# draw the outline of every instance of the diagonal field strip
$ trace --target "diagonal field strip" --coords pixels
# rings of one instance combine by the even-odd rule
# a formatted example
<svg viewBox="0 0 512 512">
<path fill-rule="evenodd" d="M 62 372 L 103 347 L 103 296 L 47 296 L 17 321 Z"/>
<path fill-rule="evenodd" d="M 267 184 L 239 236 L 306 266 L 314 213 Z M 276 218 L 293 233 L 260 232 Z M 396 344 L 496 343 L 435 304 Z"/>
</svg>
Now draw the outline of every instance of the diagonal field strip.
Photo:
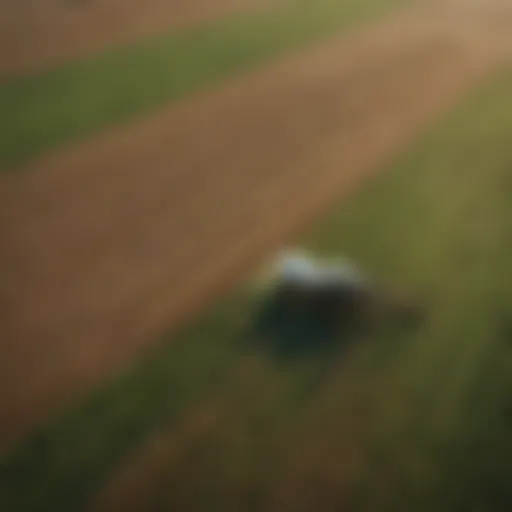
<svg viewBox="0 0 512 512">
<path fill-rule="evenodd" d="M 345 39 L 333 40 L 305 54 L 164 111 L 152 119 L 37 162 L 28 173 L 1 176 L 0 218 L 4 245 L 0 263 L 5 274 L 1 298 L 6 316 L 2 324 L 0 367 L 2 389 L 10 391 L 0 396 L 1 439 L 5 443 L 45 420 L 47 412 L 134 359 L 156 332 L 191 312 L 251 262 L 284 237 L 329 200 L 349 191 L 381 162 L 406 145 L 416 133 L 485 74 L 509 58 L 512 36 L 500 13 L 498 24 L 491 8 L 475 13 L 453 12 L 418 7 Z"/>
<path fill-rule="evenodd" d="M 124 44 L 173 29 L 185 28 L 241 12 L 259 10 L 275 6 L 274 0 L 144 0 L 104 0 L 97 2 L 62 3 L 49 0 L 41 0 L 36 3 L 22 6 L 0 4 L 0 76 L 4 78 L 36 73 L 78 58 L 83 58 L 101 51 L 110 46 Z"/>
<path fill-rule="evenodd" d="M 249 69 L 267 60 L 352 26 L 371 17 L 376 17 L 407 0 L 294 0 L 273 9 L 226 19 L 210 24 L 172 33 L 163 37 L 153 38 L 106 52 L 94 58 L 73 62 L 41 74 L 14 79 L 0 85 L 0 170 L 15 171 L 17 165 L 51 149 L 101 130 L 110 125 L 119 124 L 207 86 L 226 77 Z"/>
</svg>

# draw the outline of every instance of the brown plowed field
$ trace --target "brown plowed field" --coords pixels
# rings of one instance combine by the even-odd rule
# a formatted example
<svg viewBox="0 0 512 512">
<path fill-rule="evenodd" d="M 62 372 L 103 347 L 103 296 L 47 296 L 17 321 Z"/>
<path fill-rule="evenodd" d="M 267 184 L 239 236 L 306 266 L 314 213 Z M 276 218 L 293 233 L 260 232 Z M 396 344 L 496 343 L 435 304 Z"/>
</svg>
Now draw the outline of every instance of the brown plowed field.
<svg viewBox="0 0 512 512">
<path fill-rule="evenodd" d="M 238 12 L 262 9 L 279 3 L 275 0 L 71 0 L 67 1 L 51 0 L 1 0 L 0 5 L 0 79 L 22 73 L 34 72 L 100 51 L 109 45 L 124 44 L 142 37 L 158 34 L 169 30 L 188 26 Z"/>
<path fill-rule="evenodd" d="M 500 10 L 495 17 L 489 3 L 480 10 L 420 7 L 382 21 L 348 38 L 334 39 L 215 90 L 165 109 L 145 121 L 108 133 L 39 160 L 17 174 L 0 176 L 0 209 L 2 289 L 0 297 L 4 313 L 0 335 L 0 437 L 2 445 L 44 420 L 48 411 L 69 401 L 73 395 L 99 383 L 107 374 L 132 362 L 163 328 L 174 325 L 243 274 L 244 269 L 285 239 L 330 200 L 348 193 L 382 163 L 407 146 L 417 133 L 491 70 L 510 61 L 512 25 Z"/>
</svg>

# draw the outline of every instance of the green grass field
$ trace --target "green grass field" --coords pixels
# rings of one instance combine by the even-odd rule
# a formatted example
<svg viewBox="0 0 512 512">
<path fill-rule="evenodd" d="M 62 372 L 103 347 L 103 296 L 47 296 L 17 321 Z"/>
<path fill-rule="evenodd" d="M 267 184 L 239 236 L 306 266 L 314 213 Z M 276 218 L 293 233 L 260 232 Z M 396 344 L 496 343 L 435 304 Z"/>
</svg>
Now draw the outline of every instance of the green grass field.
<svg viewBox="0 0 512 512">
<path fill-rule="evenodd" d="M 316 352 L 293 358 L 277 359 L 268 351 L 241 345 L 241 333 L 255 303 L 243 286 L 149 355 L 132 370 L 91 395 L 88 400 L 54 418 L 50 424 L 7 454 L 0 465 L 0 511 L 82 511 L 111 474 L 156 432 L 168 432 L 165 445 L 171 451 L 180 448 L 169 467 L 154 477 L 152 497 L 143 510 L 341 510 L 368 512 L 509 512 L 512 508 L 512 395 L 512 148 L 512 75 L 509 71 L 462 104 L 395 164 L 348 202 L 336 207 L 304 239 L 305 244 L 322 252 L 350 254 L 380 280 L 409 287 L 423 297 L 428 315 L 421 328 L 413 333 L 384 325 L 374 338 L 356 341 L 339 354 Z M 201 417 L 201 411 L 210 411 L 217 420 L 184 439 L 179 432 L 181 419 Z"/>
<path fill-rule="evenodd" d="M 99 131 L 106 126 L 125 122 L 209 85 L 225 77 L 247 70 L 268 60 L 353 26 L 357 23 L 382 14 L 388 10 L 403 3 L 407 0 L 293 0 L 287 6 L 268 10 L 258 14 L 253 13 L 234 16 L 207 25 L 172 33 L 164 37 L 153 38 L 133 45 L 112 50 L 91 59 L 73 62 L 43 74 L 15 79 L 0 85 L 0 170 L 14 169 L 25 161 L 53 148 Z"/>
</svg>

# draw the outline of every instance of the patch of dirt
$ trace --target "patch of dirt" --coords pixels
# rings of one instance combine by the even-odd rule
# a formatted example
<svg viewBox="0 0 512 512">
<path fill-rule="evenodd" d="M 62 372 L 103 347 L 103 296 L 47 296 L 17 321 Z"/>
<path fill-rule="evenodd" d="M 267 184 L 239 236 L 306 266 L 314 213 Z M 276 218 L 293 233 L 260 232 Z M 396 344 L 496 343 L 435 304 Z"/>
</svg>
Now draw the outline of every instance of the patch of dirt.
<svg viewBox="0 0 512 512">
<path fill-rule="evenodd" d="M 419 8 L 385 19 L 347 38 L 335 38 L 303 53 L 167 108 L 141 122 L 117 129 L 43 158 L 14 174 L 0 175 L 0 267 L 2 271 L 0 341 L 0 447 L 21 436 L 47 419 L 49 413 L 133 362 L 140 352 L 156 341 L 159 333 L 184 321 L 242 277 L 261 257 L 287 240 L 328 203 L 347 194 L 410 143 L 419 132 L 491 70 L 510 61 L 512 42 L 510 26 L 497 30 L 491 16 L 475 15 L 446 15 L 444 10 Z"/>
<path fill-rule="evenodd" d="M 82 58 L 100 51 L 109 46 L 125 44 L 147 36 L 156 35 L 243 11 L 258 10 L 278 5 L 277 0 L 38 0 L 3 0 L 0 4 L 0 81 L 13 76 L 41 71 L 77 58 Z"/>
<path fill-rule="evenodd" d="M 268 398 L 276 394 L 275 381 L 270 377 L 262 381 L 257 369 L 262 360 L 249 358 L 240 360 L 221 392 L 210 398 L 206 403 L 185 412 L 179 425 L 167 431 L 154 431 L 122 461 L 112 475 L 91 499 L 89 509 L 98 512 L 153 510 L 196 510 L 198 497 L 215 480 L 215 505 L 225 510 L 245 510 L 249 499 L 254 498 L 255 484 L 260 486 L 260 510 L 317 510 L 320 503 L 322 510 L 339 509 L 344 487 L 353 481 L 362 460 L 361 444 L 356 442 L 368 431 L 368 421 L 361 406 L 365 404 L 360 360 L 353 358 L 349 362 L 334 358 L 321 395 L 314 393 L 302 399 L 299 410 L 286 411 L 294 417 L 287 429 L 283 431 L 274 413 L 268 411 Z M 251 471 L 239 473 L 234 480 L 224 480 L 230 458 L 228 454 L 234 442 L 251 462 Z M 257 436 L 253 426 L 255 421 L 265 436 Z M 214 460 L 203 454 L 218 453 Z M 216 421 L 208 423 L 204 421 L 205 416 Z M 334 410 L 343 414 L 332 415 Z"/>
<path fill-rule="evenodd" d="M 91 508 L 97 512 L 138 512 L 142 510 L 147 510 L 154 498 L 155 494 L 165 483 L 169 475 L 169 469 L 187 455 L 188 451 L 196 446 L 214 430 L 222 414 L 216 404 L 209 403 L 188 412 L 178 426 L 170 432 L 164 431 L 156 433 L 144 443 L 122 463 L 121 469 L 112 480 L 109 486 L 94 499 Z"/>
</svg>

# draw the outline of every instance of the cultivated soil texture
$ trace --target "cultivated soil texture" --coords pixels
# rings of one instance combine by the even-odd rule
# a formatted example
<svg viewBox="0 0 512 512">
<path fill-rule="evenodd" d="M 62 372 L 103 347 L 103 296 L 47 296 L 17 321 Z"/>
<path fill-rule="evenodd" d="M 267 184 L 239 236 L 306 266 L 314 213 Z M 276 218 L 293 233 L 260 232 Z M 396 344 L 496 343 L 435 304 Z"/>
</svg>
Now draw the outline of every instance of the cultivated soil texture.
<svg viewBox="0 0 512 512">
<path fill-rule="evenodd" d="M 1 283 L 0 364 L 0 439 L 2 447 L 46 420 L 49 411 L 70 402 L 72 398 L 129 364 L 167 328 L 178 324 L 242 276 L 256 260 L 288 238 L 331 201 L 349 193 L 413 140 L 418 133 L 490 72 L 511 62 L 512 36 L 512 11 L 493 2 L 446 4 L 428 2 L 382 20 L 348 37 L 331 39 L 302 53 L 168 108 L 140 122 L 98 136 L 35 161 L 18 172 L 0 176 Z"/>
<path fill-rule="evenodd" d="M 0 80 L 20 74 L 37 72 L 77 58 L 81 58 L 100 51 L 111 45 L 120 45 L 135 41 L 140 38 L 159 34 L 220 18 L 243 11 L 256 11 L 277 5 L 276 0 L 86 0 L 25 0 L 21 1 L 1 0 L 0 5 Z"/>
</svg>

